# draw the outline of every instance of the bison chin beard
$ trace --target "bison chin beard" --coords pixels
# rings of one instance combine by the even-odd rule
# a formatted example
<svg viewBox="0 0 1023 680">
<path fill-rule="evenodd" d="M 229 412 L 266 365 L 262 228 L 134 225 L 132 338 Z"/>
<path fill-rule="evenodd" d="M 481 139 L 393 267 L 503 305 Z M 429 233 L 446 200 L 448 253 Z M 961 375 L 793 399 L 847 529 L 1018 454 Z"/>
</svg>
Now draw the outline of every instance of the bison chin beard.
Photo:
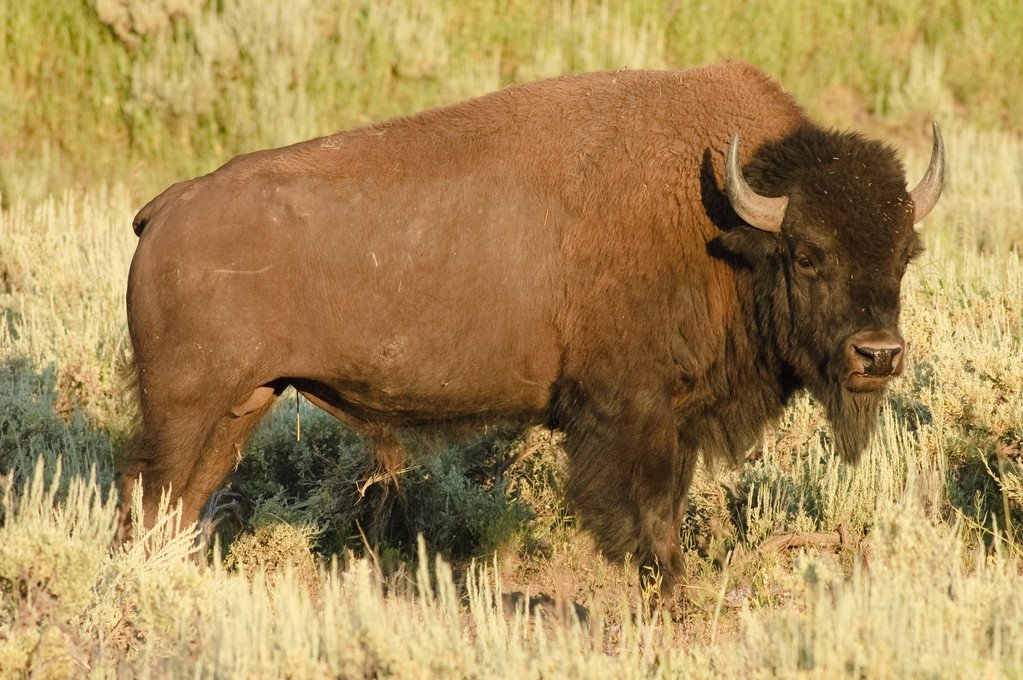
<svg viewBox="0 0 1023 680">
<path fill-rule="evenodd" d="M 833 435 L 835 452 L 849 463 L 857 463 L 863 452 L 868 446 L 877 428 L 878 414 L 886 393 L 885 389 L 868 392 L 852 392 L 837 384 L 824 402 L 827 415 Z"/>
</svg>

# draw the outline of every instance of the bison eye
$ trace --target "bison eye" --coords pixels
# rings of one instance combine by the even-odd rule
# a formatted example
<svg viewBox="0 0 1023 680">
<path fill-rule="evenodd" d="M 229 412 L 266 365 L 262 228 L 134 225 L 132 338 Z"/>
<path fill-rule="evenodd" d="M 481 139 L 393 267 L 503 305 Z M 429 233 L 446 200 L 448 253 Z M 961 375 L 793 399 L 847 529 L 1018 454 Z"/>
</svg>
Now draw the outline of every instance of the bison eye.
<svg viewBox="0 0 1023 680">
<path fill-rule="evenodd" d="M 808 276 L 812 276 L 816 274 L 816 269 L 811 259 L 807 256 L 803 254 L 798 254 L 795 259 L 796 268 L 800 273 Z"/>
</svg>

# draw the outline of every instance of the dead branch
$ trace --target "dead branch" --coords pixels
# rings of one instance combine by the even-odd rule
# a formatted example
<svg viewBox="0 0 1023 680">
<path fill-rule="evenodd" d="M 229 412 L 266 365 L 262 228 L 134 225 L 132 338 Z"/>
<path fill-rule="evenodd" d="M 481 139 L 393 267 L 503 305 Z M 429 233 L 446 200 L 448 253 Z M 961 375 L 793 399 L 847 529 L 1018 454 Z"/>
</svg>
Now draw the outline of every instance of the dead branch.
<svg viewBox="0 0 1023 680">
<path fill-rule="evenodd" d="M 840 527 L 839 531 L 823 532 L 813 532 L 797 531 L 778 533 L 769 537 L 749 553 L 745 554 L 737 553 L 730 562 L 731 568 L 741 568 L 758 556 L 762 556 L 785 551 L 791 548 L 813 547 L 818 548 L 832 548 L 858 546 L 862 543 L 844 527 Z"/>
</svg>

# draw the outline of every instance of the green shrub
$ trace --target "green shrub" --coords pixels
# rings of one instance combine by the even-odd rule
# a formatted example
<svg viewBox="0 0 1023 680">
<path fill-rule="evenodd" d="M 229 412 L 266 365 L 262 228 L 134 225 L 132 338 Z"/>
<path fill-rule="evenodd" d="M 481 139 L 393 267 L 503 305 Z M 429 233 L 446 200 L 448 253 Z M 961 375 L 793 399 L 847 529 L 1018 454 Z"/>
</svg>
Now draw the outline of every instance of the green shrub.
<svg viewBox="0 0 1023 680">
<path fill-rule="evenodd" d="M 25 357 L 9 357 L 0 364 L 0 474 L 10 475 L 18 488 L 30 479 L 39 462 L 43 461 L 49 474 L 59 470 L 63 473 L 60 483 L 62 490 L 70 478 L 87 478 L 92 470 L 96 470 L 103 487 L 109 489 L 113 478 L 112 448 L 109 438 L 87 423 L 79 411 L 73 409 L 60 413 L 57 407 L 63 398 L 56 385 L 56 369 L 52 364 L 40 371 Z"/>
<path fill-rule="evenodd" d="M 371 456 L 368 443 L 329 416 L 304 404 L 301 411 L 301 439 L 296 438 L 293 399 L 287 395 L 255 434 L 233 480 L 233 489 L 242 496 L 249 517 L 270 515 L 292 523 L 315 527 L 314 540 L 321 554 L 385 547 L 410 560 L 414 555 L 417 534 L 424 534 L 432 551 L 459 558 L 489 553 L 510 541 L 530 515 L 525 505 L 508 492 L 508 478 L 495 482 L 492 473 L 515 443 L 509 431 L 497 429 L 454 445 L 445 437 L 404 436 L 411 463 L 391 481 Z"/>
</svg>

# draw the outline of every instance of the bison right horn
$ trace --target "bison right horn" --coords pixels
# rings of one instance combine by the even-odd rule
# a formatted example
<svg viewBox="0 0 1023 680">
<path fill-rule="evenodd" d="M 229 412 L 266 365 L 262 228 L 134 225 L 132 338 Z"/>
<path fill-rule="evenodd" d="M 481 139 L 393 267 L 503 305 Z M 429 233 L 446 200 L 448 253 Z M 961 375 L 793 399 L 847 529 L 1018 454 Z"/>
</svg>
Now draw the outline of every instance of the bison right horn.
<svg viewBox="0 0 1023 680">
<path fill-rule="evenodd" d="M 738 216 L 755 228 L 772 233 L 780 232 L 785 211 L 789 200 L 787 196 L 777 197 L 767 197 L 759 195 L 748 185 L 743 176 L 738 154 L 739 136 L 737 132 L 732 139 L 727 153 L 726 174 L 726 192 L 731 205 Z"/>
<path fill-rule="evenodd" d="M 933 130 L 933 144 L 932 153 L 928 168 L 924 176 L 916 187 L 909 193 L 914 206 L 913 224 L 919 223 L 935 206 L 942 192 L 945 169 L 945 154 L 943 140 L 937 122 L 932 122 Z"/>
</svg>

